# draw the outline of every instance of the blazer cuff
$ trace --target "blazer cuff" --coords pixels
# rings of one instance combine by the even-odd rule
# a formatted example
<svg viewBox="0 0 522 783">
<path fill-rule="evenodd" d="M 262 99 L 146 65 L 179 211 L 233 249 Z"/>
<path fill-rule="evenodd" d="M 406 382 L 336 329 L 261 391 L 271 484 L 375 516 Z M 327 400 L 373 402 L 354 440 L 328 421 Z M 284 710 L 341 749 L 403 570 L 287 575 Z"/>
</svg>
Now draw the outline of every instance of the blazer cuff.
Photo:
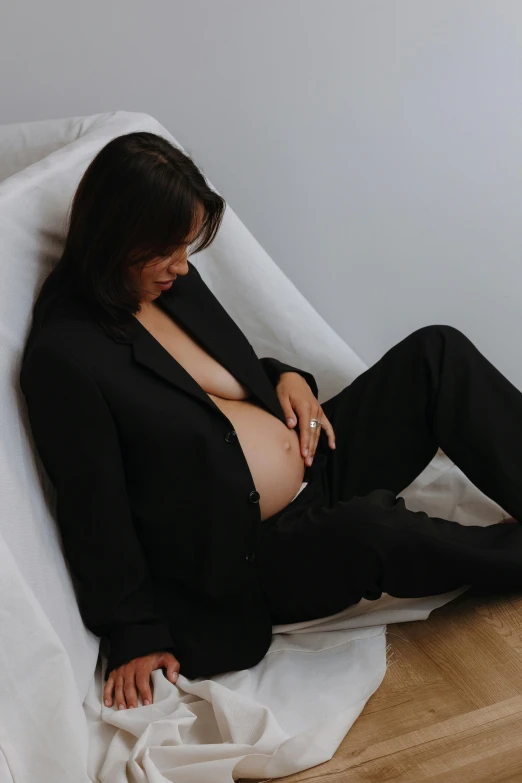
<svg viewBox="0 0 522 783">
<path fill-rule="evenodd" d="M 297 373 L 303 377 L 310 387 L 315 397 L 318 398 L 318 386 L 314 377 L 312 374 L 301 369 L 297 368 L 273 358 L 268 357 L 260 359 L 260 360 L 267 375 L 273 387 L 275 388 L 281 374 L 285 372 L 293 372 Z"/>
<path fill-rule="evenodd" d="M 173 652 L 175 646 L 172 639 L 169 626 L 166 622 L 155 624 L 136 624 L 120 627 L 110 635 L 109 642 L 110 646 L 107 665 L 104 680 L 106 681 L 111 671 L 124 663 L 136 658 L 155 652 L 166 650 Z"/>
</svg>

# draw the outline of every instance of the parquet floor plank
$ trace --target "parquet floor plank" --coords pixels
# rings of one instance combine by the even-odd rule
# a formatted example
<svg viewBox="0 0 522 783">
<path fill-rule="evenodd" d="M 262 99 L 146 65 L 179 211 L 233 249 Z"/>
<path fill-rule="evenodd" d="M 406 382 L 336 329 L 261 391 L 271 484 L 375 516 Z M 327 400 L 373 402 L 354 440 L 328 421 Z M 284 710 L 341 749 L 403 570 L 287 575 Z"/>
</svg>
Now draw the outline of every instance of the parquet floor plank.
<svg viewBox="0 0 522 783">
<path fill-rule="evenodd" d="M 284 783 L 425 783 L 522 783 L 522 595 L 518 592 L 494 593 L 472 587 L 448 604 L 433 611 L 427 620 L 388 625 L 388 666 L 385 678 L 330 761 L 298 774 L 277 779 Z"/>
</svg>

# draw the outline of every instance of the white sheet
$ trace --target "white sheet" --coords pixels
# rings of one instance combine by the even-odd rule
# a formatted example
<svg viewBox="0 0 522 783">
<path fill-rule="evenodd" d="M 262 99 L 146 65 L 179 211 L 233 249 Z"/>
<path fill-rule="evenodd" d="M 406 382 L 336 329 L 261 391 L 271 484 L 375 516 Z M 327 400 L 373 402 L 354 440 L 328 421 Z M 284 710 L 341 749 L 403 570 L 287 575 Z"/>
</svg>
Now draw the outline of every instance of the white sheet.
<svg viewBox="0 0 522 783">
<path fill-rule="evenodd" d="M 2 632 L 0 639 L 0 783 L 111 781 L 225 782 L 242 777 L 267 778 L 290 774 L 329 759 L 384 677 L 386 666 L 385 624 L 423 618 L 466 588 L 439 596 L 408 600 L 384 596 L 378 601 L 362 601 L 339 615 L 310 623 L 276 627 L 270 651 L 255 668 L 191 682 L 181 674 L 175 687 L 158 671 L 154 672 L 155 704 L 123 712 L 101 705 L 103 660 L 97 662 L 98 639 L 83 626 L 53 520 L 47 480 L 32 451 L 24 407 L 17 386 L 20 354 L 27 334 L 34 291 L 60 254 L 66 212 L 80 177 L 93 156 L 115 135 L 145 128 L 177 141 L 148 114 L 116 112 L 1 127 L 0 196 L 0 271 L 7 284 L 0 291 L 0 352 L 2 437 L 0 441 L 0 573 Z M 245 333 L 260 356 L 272 355 L 314 372 L 319 384 L 321 402 L 329 398 L 367 367 L 303 298 L 228 206 L 224 222 L 212 247 L 192 259 L 206 281 Z M 439 455 L 403 494 L 408 506 L 469 524 L 488 524 L 502 517 L 502 509 L 478 491 L 446 457 Z"/>
</svg>

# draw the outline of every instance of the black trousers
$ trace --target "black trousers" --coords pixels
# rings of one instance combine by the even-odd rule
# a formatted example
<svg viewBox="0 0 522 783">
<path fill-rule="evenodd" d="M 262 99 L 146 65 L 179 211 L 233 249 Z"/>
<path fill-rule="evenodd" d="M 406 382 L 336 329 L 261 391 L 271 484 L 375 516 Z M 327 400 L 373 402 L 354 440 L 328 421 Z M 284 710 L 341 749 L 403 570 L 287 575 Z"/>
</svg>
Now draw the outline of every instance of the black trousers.
<svg viewBox="0 0 522 783">
<path fill-rule="evenodd" d="M 522 521 L 522 393 L 501 374 L 460 330 L 446 325 L 430 325 L 417 330 L 390 349 L 380 360 L 322 406 L 336 433 L 336 450 L 330 449 L 323 431 L 313 464 L 305 474 L 308 485 L 289 505 L 263 523 L 254 563 L 276 624 L 302 621 L 331 615 L 364 598 L 377 599 L 384 592 L 396 597 L 419 597 L 443 593 L 464 585 L 498 588 L 522 588 L 522 523 L 469 526 L 408 509 L 398 493 L 407 488 L 432 460 L 439 447 L 478 488 L 516 519 Z"/>
</svg>

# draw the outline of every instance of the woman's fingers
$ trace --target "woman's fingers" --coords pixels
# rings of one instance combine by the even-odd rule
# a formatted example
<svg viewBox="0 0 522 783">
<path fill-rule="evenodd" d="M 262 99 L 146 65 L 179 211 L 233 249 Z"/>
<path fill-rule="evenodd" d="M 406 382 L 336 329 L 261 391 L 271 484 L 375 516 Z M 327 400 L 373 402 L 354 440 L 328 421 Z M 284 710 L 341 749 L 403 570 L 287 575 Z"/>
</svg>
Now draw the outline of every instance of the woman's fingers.
<svg viewBox="0 0 522 783">
<path fill-rule="evenodd" d="M 311 465 L 315 454 L 320 435 L 320 427 L 312 428 L 310 425 L 311 419 L 317 419 L 320 423 L 322 419 L 322 408 L 318 405 L 313 406 L 307 401 L 302 404 L 299 413 L 301 443 L 302 455 L 305 459 L 305 463 L 309 466 Z"/>
<path fill-rule="evenodd" d="M 173 684 L 177 680 L 180 667 L 179 661 L 169 652 L 164 651 L 135 658 L 111 672 L 107 678 L 103 692 L 103 696 L 106 707 L 111 707 L 113 692 L 116 707 L 121 710 L 131 707 L 138 707 L 138 691 L 144 706 L 152 703 L 152 693 L 150 676 L 154 670 L 163 667 L 167 668 L 167 677 Z"/>
<path fill-rule="evenodd" d="M 289 397 L 281 397 L 280 400 L 281 405 L 285 418 L 286 418 L 287 426 L 291 428 L 295 426 L 296 422 L 296 418 L 294 414 L 293 408 Z"/>
<path fill-rule="evenodd" d="M 143 705 L 146 706 L 153 703 L 153 699 L 151 687 L 151 681 L 150 676 L 151 672 L 140 670 L 136 676 L 136 683 Z"/>
<path fill-rule="evenodd" d="M 322 427 L 323 427 L 327 435 L 330 448 L 335 448 L 335 434 L 332 426 L 319 404 L 315 409 L 310 403 L 306 402 L 301 405 L 299 413 L 299 426 L 301 438 L 301 451 L 307 465 L 311 465 L 316 452 L 320 437 Z M 311 419 L 316 419 L 320 422 L 321 427 L 310 427 L 310 423 Z"/>
<path fill-rule="evenodd" d="M 124 686 L 124 691 L 126 702 L 128 708 L 138 708 L 138 698 L 135 679 L 136 673 L 134 668 L 130 668 L 128 672 L 125 673 Z"/>
<path fill-rule="evenodd" d="M 310 460 L 308 464 L 312 464 L 313 459 L 315 455 L 318 443 L 321 430 L 320 425 L 314 428 L 310 427 L 310 421 L 308 425 L 311 433 L 310 440 L 310 445 L 308 459 Z M 309 418 L 314 418 L 321 423 L 321 417 L 320 408 Z"/>
<path fill-rule="evenodd" d="M 153 653 L 133 659 L 129 662 L 111 671 L 104 687 L 104 702 L 107 707 L 112 706 L 112 697 L 114 692 L 115 705 L 120 709 L 133 708 L 138 707 L 138 691 L 144 705 L 152 704 L 153 700 L 151 686 L 151 674 L 153 670 L 163 667 L 167 668 L 167 677 L 173 684 L 177 681 L 180 664 L 171 652 L 163 651 L 158 653 Z"/>
<path fill-rule="evenodd" d="M 297 411 L 299 419 L 300 441 L 301 453 L 308 465 L 307 457 L 310 453 L 310 443 L 311 439 L 310 432 L 311 434 L 310 422 L 311 414 L 310 416 L 311 407 L 310 403 L 307 401 L 300 405 L 299 411 Z"/>
<path fill-rule="evenodd" d="M 327 435 L 330 448 L 335 449 L 335 434 L 332 425 L 326 416 L 323 411 L 322 416 L 322 424 L 325 431 Z"/>
<path fill-rule="evenodd" d="M 162 665 L 167 669 L 167 677 L 171 682 L 175 683 L 178 677 L 178 674 L 180 667 L 179 661 L 170 653 L 165 653 L 161 661 Z"/>
<path fill-rule="evenodd" d="M 114 688 L 114 678 L 112 674 L 110 674 L 105 685 L 104 690 L 104 702 L 107 707 L 110 707 L 112 704 L 112 699 Z"/>
<path fill-rule="evenodd" d="M 123 709 L 127 707 L 124 695 L 124 678 L 122 673 L 117 673 L 115 680 L 115 699 L 116 705 L 119 709 Z"/>
</svg>

